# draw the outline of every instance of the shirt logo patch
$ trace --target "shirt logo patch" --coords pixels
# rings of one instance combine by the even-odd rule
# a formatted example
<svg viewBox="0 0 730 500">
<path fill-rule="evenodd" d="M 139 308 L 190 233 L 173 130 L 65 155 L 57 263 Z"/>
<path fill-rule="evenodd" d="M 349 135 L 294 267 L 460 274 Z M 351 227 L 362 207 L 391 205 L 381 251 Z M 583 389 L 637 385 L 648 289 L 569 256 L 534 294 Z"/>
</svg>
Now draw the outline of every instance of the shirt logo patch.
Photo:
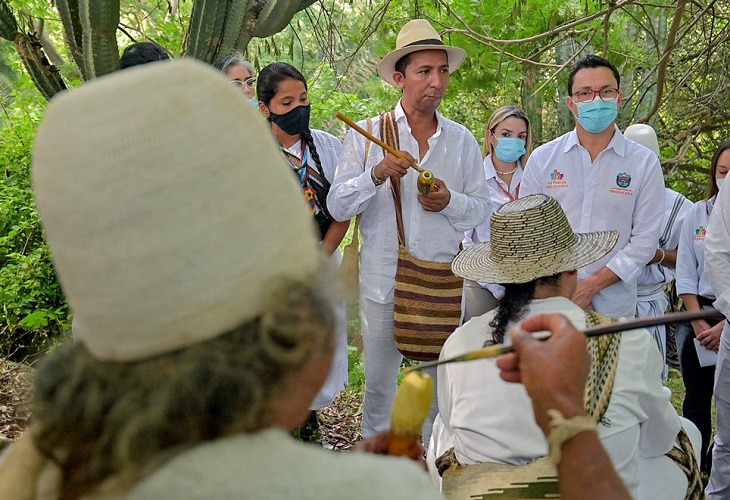
<svg viewBox="0 0 730 500">
<path fill-rule="evenodd" d="M 631 196 L 633 195 L 633 190 L 627 188 L 631 185 L 631 175 L 625 172 L 622 172 L 617 175 L 616 179 L 616 183 L 618 187 L 614 187 L 610 188 L 610 193 L 615 194 Z"/>
<path fill-rule="evenodd" d="M 563 180 L 564 174 L 560 172 L 556 169 L 554 169 L 549 176 L 550 179 L 545 187 L 549 189 L 552 188 L 568 188 L 568 182 Z"/>
<path fill-rule="evenodd" d="M 616 180 L 616 184 L 621 188 L 627 188 L 630 186 L 631 180 L 631 176 L 627 173 L 623 172 L 618 174 Z"/>
<path fill-rule="evenodd" d="M 693 235 L 694 240 L 704 240 L 706 235 L 706 230 L 704 226 L 699 226 L 696 230 L 695 228 L 694 237 Z"/>
</svg>

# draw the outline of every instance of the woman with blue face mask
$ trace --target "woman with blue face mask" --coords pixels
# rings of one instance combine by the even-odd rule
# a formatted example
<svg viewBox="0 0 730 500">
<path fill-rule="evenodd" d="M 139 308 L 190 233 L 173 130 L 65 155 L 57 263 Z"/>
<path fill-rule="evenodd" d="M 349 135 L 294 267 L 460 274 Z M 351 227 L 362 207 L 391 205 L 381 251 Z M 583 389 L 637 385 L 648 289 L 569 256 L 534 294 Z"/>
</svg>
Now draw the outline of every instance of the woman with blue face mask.
<svg viewBox="0 0 730 500">
<path fill-rule="evenodd" d="M 518 107 L 511 105 L 499 107 L 491 116 L 488 121 L 483 150 L 484 158 L 483 166 L 490 192 L 493 211 L 505 203 L 518 198 L 523 168 L 532 149 L 530 124 L 526 113 Z M 480 283 L 465 280 L 464 286 L 462 322 L 496 308 L 503 293 L 503 288 L 495 284 Z M 474 243 L 489 241 L 491 236 L 488 218 L 482 225 L 465 233 L 465 237 L 462 243 L 465 248 Z"/>
<path fill-rule="evenodd" d="M 349 226 L 349 221 L 339 222 L 333 219 L 327 208 L 326 201 L 342 146 L 337 138 L 323 131 L 310 128 L 310 102 L 306 79 L 294 66 L 283 62 L 274 62 L 261 69 L 257 79 L 256 89 L 259 110 L 269 122 L 273 136 L 277 142 L 284 160 L 283 167 L 289 168 L 301 186 L 302 193 L 311 211 L 314 222 L 319 232 L 322 250 L 329 256 L 333 266 L 339 266 L 342 259 L 339 246 Z M 318 424 L 314 410 L 330 405 L 338 392 L 343 389 L 348 377 L 346 304 L 338 302 L 336 309 L 337 346 L 329 377 L 312 404 L 310 418 L 306 427 L 301 429 L 300 437 L 310 438 L 310 430 Z"/>
</svg>

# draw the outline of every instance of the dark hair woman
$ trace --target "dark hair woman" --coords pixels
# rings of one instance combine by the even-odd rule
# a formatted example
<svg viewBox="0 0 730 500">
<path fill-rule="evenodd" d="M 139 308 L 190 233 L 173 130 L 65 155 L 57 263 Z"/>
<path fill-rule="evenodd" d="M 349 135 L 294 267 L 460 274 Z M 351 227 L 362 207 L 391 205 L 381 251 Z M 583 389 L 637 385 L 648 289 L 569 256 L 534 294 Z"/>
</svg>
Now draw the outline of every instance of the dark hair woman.
<svg viewBox="0 0 730 500">
<path fill-rule="evenodd" d="M 306 79 L 294 66 L 281 62 L 275 62 L 264 67 L 258 75 L 256 89 L 261 113 L 268 119 L 273 134 L 279 144 L 281 152 L 299 181 L 305 198 L 308 203 L 320 233 L 322 248 L 331 258 L 335 265 L 340 265 L 341 255 L 338 248 L 349 226 L 349 221 L 341 222 L 333 220 L 327 209 L 326 200 L 342 146 L 339 140 L 326 132 L 309 129 L 310 103 Z M 318 409 L 331 403 L 336 395 L 345 385 L 347 378 L 347 354 L 346 305 L 341 303 L 338 307 L 338 344 L 330 377 L 313 403 L 312 409 Z"/>
</svg>

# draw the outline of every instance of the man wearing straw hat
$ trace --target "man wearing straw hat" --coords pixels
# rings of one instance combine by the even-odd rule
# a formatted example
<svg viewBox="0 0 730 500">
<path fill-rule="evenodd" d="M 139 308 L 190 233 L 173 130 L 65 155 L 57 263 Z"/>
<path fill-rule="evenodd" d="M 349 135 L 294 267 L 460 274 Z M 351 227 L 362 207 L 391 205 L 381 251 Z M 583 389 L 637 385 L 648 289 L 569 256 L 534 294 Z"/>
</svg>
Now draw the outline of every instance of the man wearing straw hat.
<svg viewBox="0 0 730 500">
<path fill-rule="evenodd" d="M 360 313 L 365 362 L 366 385 L 362 426 L 362 434 L 367 437 L 388 427 L 390 409 L 395 395 L 397 375 L 402 358 L 394 343 L 394 292 L 399 240 L 392 186 L 399 182 L 405 242 L 408 251 L 418 258 L 436 262 L 450 262 L 457 253 L 463 232 L 481 224 L 490 214 L 490 202 L 477 141 L 466 128 L 442 116 L 437 110 L 448 88 L 449 77 L 460 65 L 467 54 L 462 49 L 445 45 L 437 31 L 425 20 L 417 19 L 407 22 L 396 38 L 396 49 L 385 56 L 378 66 L 379 75 L 387 82 L 398 87 L 403 93 L 389 120 L 395 123 L 397 140 L 403 159 L 386 153 L 378 146 L 367 148 L 365 138 L 351 130 L 345 138 L 342 154 L 328 198 L 328 207 L 335 220 L 347 220 L 361 213 L 360 227 L 363 239 L 360 274 Z M 413 163 L 431 171 L 436 178 L 434 192 L 419 194 L 416 184 L 417 173 L 408 166 Z M 383 122 L 387 114 L 369 120 L 374 136 L 382 136 Z M 424 426 L 425 444 L 430 433 L 431 418 Z M 364 121 L 358 124 L 367 130 L 369 124 Z"/>
<path fill-rule="evenodd" d="M 579 271 L 579 283 L 573 300 L 579 305 L 613 317 L 634 317 L 637 293 L 637 278 L 656 251 L 664 205 L 664 181 L 658 158 L 648 149 L 624 138 L 615 123 L 622 97 L 619 71 L 606 59 L 591 54 L 575 63 L 569 75 L 567 105 L 577 122 L 574 130 L 536 149 L 528 160 L 521 184 L 521 196 L 540 193 L 554 197 L 560 202 L 574 230 L 582 232 L 601 230 L 618 230 L 619 242 L 608 255 Z"/>
<path fill-rule="evenodd" d="M 672 449 L 683 424 L 670 402 L 671 392 L 660 384 L 662 360 L 645 330 L 635 330 L 610 336 L 590 338 L 588 342 L 592 363 L 584 408 L 570 410 L 589 415 L 592 425 L 584 417 L 572 420 L 573 414 L 563 415 L 568 421 L 555 417 L 555 435 L 548 442 L 530 413 L 531 403 L 523 389 L 500 380 L 498 366 L 491 360 L 439 365 L 438 416 L 434 424 L 432 445 L 428 449 L 429 468 L 435 480 L 441 480 L 435 472 L 436 458 L 453 454 L 458 465 L 495 464 L 524 465 L 551 453 L 566 440 L 589 427 L 597 431 L 620 477 L 635 498 L 683 499 L 688 487 L 687 478 L 666 454 Z M 502 284 L 506 290 L 498 309 L 472 319 L 454 332 L 442 348 L 441 359 L 460 355 L 488 345 L 510 341 L 506 333 L 522 319 L 536 314 L 557 313 L 565 315 L 580 331 L 605 319 L 585 311 L 569 300 L 577 286 L 577 269 L 596 261 L 611 251 L 619 237 L 615 230 L 575 234 L 556 199 L 540 194 L 525 197 L 502 206 L 491 215 L 492 241 L 468 247 L 453 262 L 454 273 L 467 279 Z M 474 490 L 475 484 L 462 484 L 458 498 L 476 496 L 499 484 L 491 484 L 490 469 L 484 467 L 485 480 Z M 694 464 L 693 488 L 701 490 L 696 458 L 691 452 L 683 455 Z M 444 474 L 444 492 L 453 492 Z M 697 429 L 687 421 L 696 438 Z"/>
<path fill-rule="evenodd" d="M 324 260 L 311 215 L 268 130 L 221 74 L 197 61 L 183 59 L 144 66 L 100 78 L 54 98 L 36 135 L 32 173 L 34 193 L 58 276 L 74 315 L 76 340 L 54 349 L 36 370 L 32 428 L 8 452 L 0 468 L 0 498 L 173 498 L 177 499 L 392 498 L 437 498 L 423 471 L 407 460 L 353 453 L 345 456 L 297 442 L 288 434 L 305 419 L 311 402 L 328 375 L 335 345 L 333 312 Z"/>
</svg>

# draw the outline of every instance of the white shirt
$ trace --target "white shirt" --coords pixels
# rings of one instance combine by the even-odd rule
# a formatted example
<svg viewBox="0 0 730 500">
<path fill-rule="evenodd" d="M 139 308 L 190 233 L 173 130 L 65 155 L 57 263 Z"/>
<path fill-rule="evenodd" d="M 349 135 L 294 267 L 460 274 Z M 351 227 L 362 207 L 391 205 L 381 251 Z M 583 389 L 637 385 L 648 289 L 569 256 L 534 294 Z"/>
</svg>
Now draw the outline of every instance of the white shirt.
<svg viewBox="0 0 730 500">
<path fill-rule="evenodd" d="M 143 479 L 124 498 L 139 500 L 170 499 L 332 499 L 394 499 L 413 498 L 436 499 L 441 498 L 429 483 L 427 475 L 412 460 L 364 453 L 337 453 L 296 441 L 280 429 L 267 429 L 252 433 L 241 433 L 223 437 L 214 441 L 197 444 L 170 457 Z"/>
<path fill-rule="evenodd" d="M 548 453 L 546 438 L 534 420 L 530 398 L 523 385 L 505 382 L 500 378 L 495 359 L 440 365 L 438 371 L 438 396 L 439 414 L 434 425 L 434 456 L 438 457 L 453 446 L 460 463 L 464 465 L 489 462 L 523 465 Z M 662 360 L 655 342 L 645 330 L 623 332 L 615 381 L 609 406 L 598 428 L 601 441 L 619 475 L 635 498 L 639 484 L 638 467 L 639 457 L 657 457 L 669 451 L 682 424 L 670 401 L 671 392 L 660 384 Z M 497 311 L 491 311 L 469 321 L 454 332 L 445 343 L 439 358 L 447 358 L 481 348 L 486 340 L 491 339 L 492 329 L 489 324 Z M 566 315 L 576 328 L 586 329 L 585 312 L 565 297 L 532 300 L 524 317 L 549 312 L 558 312 Z"/>
<path fill-rule="evenodd" d="M 476 139 L 465 127 L 445 118 L 436 111 L 437 130 L 428 140 L 429 150 L 418 164 L 444 181 L 451 193 L 450 203 L 440 212 L 428 212 L 418 203 L 416 182 L 418 174 L 413 168 L 401 179 L 401 194 L 405 236 L 407 249 L 418 258 L 440 262 L 450 262 L 456 254 L 464 232 L 483 223 L 490 215 L 489 193 L 481 166 L 481 155 Z M 376 187 L 371 178 L 371 168 L 384 159 L 383 149 L 374 144 L 370 146 L 368 158 L 364 158 L 365 138 L 352 129 L 346 136 L 341 156 L 327 201 L 329 211 L 336 220 L 347 220 L 362 212 L 360 227 L 362 238 L 360 277 L 360 297 L 380 303 L 392 303 L 397 261 L 398 239 L 394 205 L 389 178 L 383 185 Z M 400 150 L 409 152 L 415 159 L 419 157 L 418 142 L 413 136 L 400 101 L 394 110 L 399 132 Z M 380 119 L 376 116 L 372 121 L 374 136 L 380 137 Z M 367 129 L 366 121 L 361 121 L 359 125 Z"/>
<path fill-rule="evenodd" d="M 517 160 L 516 169 L 509 185 L 498 175 L 493 163 L 491 153 L 484 158 L 483 163 L 484 172 L 489 189 L 492 213 L 507 202 L 512 201 L 518 197 L 523 170 L 521 163 Z M 464 249 L 475 243 L 486 242 L 491 240 L 490 221 L 488 217 L 484 223 L 471 230 L 465 232 L 462 243 Z M 501 298 L 504 293 L 504 288 L 497 284 L 492 284 L 480 282 L 481 286 L 488 289 L 497 298 Z"/>
<path fill-rule="evenodd" d="M 661 230 L 658 248 L 671 251 L 678 248 L 682 223 L 683 219 L 692 208 L 693 204 L 681 194 L 669 188 L 665 188 L 664 212 L 661 224 Z M 653 264 L 644 267 L 637 281 L 638 295 L 647 301 L 655 291 L 663 295 L 664 286 L 674 279 L 674 269 L 660 264 Z"/>
<path fill-rule="evenodd" d="M 521 183 L 520 197 L 542 192 L 557 199 L 563 208 L 575 232 L 616 230 L 620 233 L 617 245 L 605 257 L 579 270 L 578 279 L 584 279 L 607 267 L 622 280 L 602 290 L 593 297 L 592 305 L 596 311 L 614 317 L 634 317 L 637 292 L 636 281 L 641 271 L 654 255 L 658 242 L 664 204 L 664 188 L 663 175 L 657 156 L 650 150 L 631 140 L 626 140 L 618 128 L 614 126 L 615 133 L 607 148 L 592 162 L 588 151 L 579 144 L 577 132 L 574 130 L 536 149 L 529 157 Z"/>
<path fill-rule="evenodd" d="M 707 272 L 717 299 L 714 305 L 725 317 L 730 317 L 730 188 L 725 187 L 720 189 L 715 207 L 709 222 L 708 236 L 705 241 Z"/>
<path fill-rule="evenodd" d="M 705 250 L 707 230 L 711 212 L 715 203 L 714 197 L 709 200 L 702 200 L 694 204 L 683 222 L 678 252 L 676 272 L 677 294 L 690 294 L 697 295 L 712 299 L 716 297 L 711 286 L 708 274 L 705 268 Z"/>
</svg>

